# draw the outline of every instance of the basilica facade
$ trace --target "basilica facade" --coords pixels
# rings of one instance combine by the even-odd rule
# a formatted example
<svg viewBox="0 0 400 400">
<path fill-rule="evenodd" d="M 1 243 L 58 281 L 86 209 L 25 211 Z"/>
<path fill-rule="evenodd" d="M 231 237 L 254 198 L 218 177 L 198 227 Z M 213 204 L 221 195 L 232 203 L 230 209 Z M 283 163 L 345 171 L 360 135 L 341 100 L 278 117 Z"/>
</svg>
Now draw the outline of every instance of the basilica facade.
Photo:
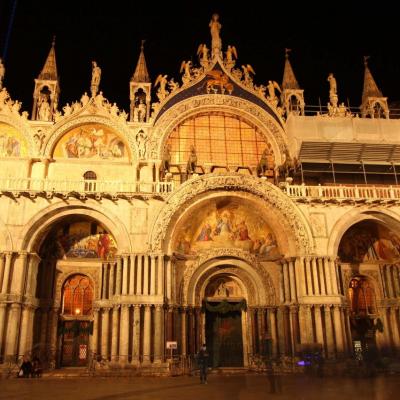
<svg viewBox="0 0 400 400">
<path fill-rule="evenodd" d="M 32 115 L 21 111 L 20 101 L 11 99 L 3 81 L 0 100 L 0 366 L 19 361 L 25 355 L 38 356 L 47 368 L 74 366 L 105 368 L 140 368 L 150 371 L 168 371 L 173 356 L 188 364 L 204 342 L 208 345 L 211 367 L 249 368 L 269 359 L 293 369 L 306 353 L 316 352 L 334 364 L 371 354 L 393 358 L 400 350 L 399 326 L 400 196 L 396 168 L 400 168 L 400 120 L 391 118 L 387 104 L 366 63 L 361 107 L 355 112 L 340 102 L 334 74 L 329 75 L 329 105 L 308 116 L 302 89 L 297 81 L 287 52 L 284 62 L 282 82 L 256 85 L 252 66 L 239 64 L 236 47 L 222 45 L 218 15 L 210 21 L 211 43 L 198 46 L 198 65 L 184 60 L 179 81 L 161 74 L 152 82 L 148 74 L 143 45 L 130 84 L 130 111 L 126 112 L 107 100 L 101 89 L 101 67 L 94 62 L 90 89 L 76 102 L 61 107 L 58 102 L 60 92 L 54 42 L 35 85 Z"/>
</svg>

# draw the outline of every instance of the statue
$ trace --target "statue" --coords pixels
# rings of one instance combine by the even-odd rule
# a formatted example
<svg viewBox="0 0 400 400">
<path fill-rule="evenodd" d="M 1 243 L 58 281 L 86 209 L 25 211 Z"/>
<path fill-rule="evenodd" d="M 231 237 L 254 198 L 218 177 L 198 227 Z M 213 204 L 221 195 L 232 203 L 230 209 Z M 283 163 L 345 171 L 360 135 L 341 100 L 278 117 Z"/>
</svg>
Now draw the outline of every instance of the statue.
<svg viewBox="0 0 400 400">
<path fill-rule="evenodd" d="M 137 133 L 136 137 L 136 140 L 138 148 L 138 153 L 139 159 L 144 159 L 146 156 L 147 144 L 148 138 L 146 133 L 142 130 L 141 130 Z"/>
<path fill-rule="evenodd" d="M 69 104 L 68 102 L 63 108 L 64 114 L 64 116 L 68 116 L 71 115 L 72 111 L 72 109 L 70 105 Z"/>
<path fill-rule="evenodd" d="M 5 67 L 3 63 L 1 57 L 0 60 L 0 89 L 2 89 L 3 85 L 4 75 L 5 77 Z"/>
<path fill-rule="evenodd" d="M 267 85 L 269 96 L 269 100 L 271 100 L 272 101 L 277 99 L 275 92 L 275 88 L 276 89 L 281 93 L 281 90 L 278 83 L 275 81 L 270 81 L 272 80 L 268 81 L 268 85 Z"/>
<path fill-rule="evenodd" d="M 337 95 L 337 83 L 335 78 L 333 74 L 334 73 L 330 73 L 327 79 L 330 85 L 330 89 L 329 94 L 330 96 Z"/>
<path fill-rule="evenodd" d="M 257 172 L 258 176 L 265 176 L 266 173 L 269 169 L 268 161 L 268 157 L 270 154 L 270 153 L 267 147 L 263 152 L 261 156 L 260 160 L 257 167 Z"/>
<path fill-rule="evenodd" d="M 143 100 L 144 99 L 140 99 L 137 108 L 138 121 L 141 122 L 145 122 L 146 118 L 146 113 L 147 109 L 146 105 Z"/>
<path fill-rule="evenodd" d="M 222 43 L 220 36 L 221 25 L 218 20 L 219 19 L 219 15 L 217 14 L 213 14 L 211 20 L 209 24 L 212 40 L 212 56 L 213 58 L 221 53 Z"/>
<path fill-rule="evenodd" d="M 165 148 L 164 154 L 162 162 L 162 169 L 165 175 L 166 174 L 170 172 L 171 156 L 171 146 L 169 143 Z"/>
<path fill-rule="evenodd" d="M 178 89 L 179 89 L 179 83 L 174 81 L 174 77 L 173 79 L 172 77 L 168 83 L 168 87 L 171 93 L 172 93 Z"/>
<path fill-rule="evenodd" d="M 91 91 L 92 97 L 95 97 L 97 93 L 99 87 L 101 75 L 101 69 L 94 60 L 93 62 L 92 60 L 92 72 Z"/>
<path fill-rule="evenodd" d="M 180 72 L 183 72 L 184 70 L 184 74 L 182 78 L 183 84 L 186 84 L 190 82 L 191 78 L 191 73 L 190 69 L 192 65 L 191 61 L 183 61 L 181 65 Z"/>
<path fill-rule="evenodd" d="M 255 74 L 255 72 L 251 66 L 252 65 L 246 64 L 248 65 L 242 65 L 244 79 L 244 83 L 247 85 L 251 85 L 252 83 L 252 79 L 250 75 L 251 72 L 254 76 Z"/>
<path fill-rule="evenodd" d="M 192 173 L 192 174 L 196 172 L 197 162 L 197 156 L 195 147 L 192 145 L 190 149 L 190 153 L 189 158 L 187 164 L 187 174 Z"/>
<path fill-rule="evenodd" d="M 8 91 L 7 92 L 6 88 L 2 88 L 0 91 L 0 110 L 3 107 L 10 98 Z"/>
<path fill-rule="evenodd" d="M 228 45 L 228 46 L 227 50 L 225 54 L 226 54 L 226 61 L 229 65 L 230 64 L 234 62 L 234 58 L 237 59 L 237 51 L 235 47 L 235 46 Z"/>
<path fill-rule="evenodd" d="M 83 92 L 85 93 L 83 94 L 80 100 L 83 107 L 89 102 L 89 95 L 88 97 L 87 92 Z"/>
<path fill-rule="evenodd" d="M 207 65 L 208 63 L 208 53 L 209 51 L 206 45 L 205 44 L 201 44 L 197 50 L 197 54 L 200 58 L 200 61 L 205 62 Z"/>
<path fill-rule="evenodd" d="M 157 78 L 155 82 L 155 86 L 156 88 L 158 84 L 159 86 L 159 88 L 157 92 L 157 95 L 160 101 L 162 101 L 168 94 L 168 92 L 166 88 L 167 80 L 168 75 L 162 75 L 160 74 Z"/>
<path fill-rule="evenodd" d="M 51 112 L 50 105 L 46 97 L 44 97 L 39 105 L 38 114 L 38 119 L 42 121 L 50 121 L 51 116 Z"/>
</svg>

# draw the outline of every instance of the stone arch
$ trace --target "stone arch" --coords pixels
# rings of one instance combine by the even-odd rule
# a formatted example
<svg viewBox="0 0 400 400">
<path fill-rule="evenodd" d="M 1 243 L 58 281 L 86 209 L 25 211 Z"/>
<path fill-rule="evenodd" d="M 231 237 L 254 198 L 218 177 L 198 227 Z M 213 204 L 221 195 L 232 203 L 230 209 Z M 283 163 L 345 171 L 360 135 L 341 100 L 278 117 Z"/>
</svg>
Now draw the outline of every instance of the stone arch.
<svg viewBox="0 0 400 400">
<path fill-rule="evenodd" d="M 255 177 L 232 173 L 228 175 L 208 174 L 189 180 L 170 196 L 156 217 L 149 239 L 150 246 L 155 251 L 163 251 L 168 252 L 168 244 L 167 237 L 171 238 L 174 226 L 178 220 L 193 203 L 201 196 L 222 192 L 234 196 L 241 192 L 249 194 L 266 202 L 265 205 L 282 217 L 281 221 L 286 228 L 286 232 L 293 236 L 293 243 L 289 242 L 286 256 L 297 254 L 312 254 L 313 244 L 311 232 L 306 220 L 295 204 L 276 186 Z"/>
<path fill-rule="evenodd" d="M 27 146 L 28 156 L 33 157 L 36 152 L 36 147 L 33 138 L 33 133 L 25 119 L 19 116 L 19 114 L 15 116 L 11 114 L 10 115 L 4 114 L 0 114 L 0 123 L 3 123 L 9 125 L 14 128 L 19 132 L 26 142 Z"/>
<path fill-rule="evenodd" d="M 128 145 L 129 157 L 131 162 L 138 159 L 138 151 L 136 143 L 133 136 L 126 125 L 119 120 L 100 115 L 81 115 L 83 116 L 71 117 L 66 119 L 64 118 L 54 126 L 47 136 L 47 140 L 44 142 L 43 147 L 44 156 L 50 158 L 54 151 L 55 147 L 64 134 L 65 134 L 74 128 L 83 125 L 96 123 L 104 125 L 113 130 L 121 136 Z"/>
<path fill-rule="evenodd" d="M 262 304 L 276 305 L 276 292 L 271 278 L 267 271 L 261 266 L 256 258 L 248 252 L 237 249 L 213 249 L 212 251 L 202 254 L 194 263 L 187 267 L 185 271 L 180 290 L 180 300 L 184 305 L 201 306 L 201 296 L 211 278 L 220 274 L 230 274 L 237 277 L 242 283 L 247 295 L 247 300 L 249 305 L 256 306 Z"/>
<path fill-rule="evenodd" d="M 117 243 L 118 253 L 131 252 L 131 245 L 129 235 L 124 225 L 117 216 L 113 215 L 108 211 L 97 205 L 89 204 L 83 204 L 77 201 L 67 205 L 63 202 L 59 202 L 48 207 L 43 210 L 28 221 L 17 239 L 17 244 L 19 249 L 23 249 L 30 252 L 35 251 L 39 248 L 42 241 L 46 234 L 56 222 L 67 216 L 78 215 L 89 217 L 102 223 L 114 237 Z"/>
<path fill-rule="evenodd" d="M 339 219 L 334 226 L 329 236 L 327 251 L 328 255 L 337 255 L 341 239 L 349 228 L 359 222 L 366 220 L 376 221 L 386 225 L 392 229 L 400 229 L 400 215 L 399 215 L 391 210 L 378 208 L 371 210 L 372 209 L 365 210 L 353 209 Z"/>
<path fill-rule="evenodd" d="M 347 290 L 349 287 L 351 280 L 356 277 L 360 277 L 364 278 L 368 280 L 373 284 L 373 288 L 375 292 L 376 300 L 384 298 L 383 288 L 381 284 L 381 280 L 379 274 L 376 270 L 364 270 L 356 274 L 344 274 L 343 279 L 343 285 L 346 291 L 345 298 L 348 302 L 348 297 Z"/>
<path fill-rule="evenodd" d="M 162 159 L 164 146 L 169 135 L 175 127 L 188 118 L 200 113 L 215 112 L 215 111 L 222 112 L 245 119 L 258 128 L 266 141 L 270 142 L 274 153 L 277 165 L 279 165 L 284 162 L 284 155 L 288 153 L 288 145 L 286 135 L 283 129 L 273 117 L 259 106 L 247 100 L 241 98 L 221 95 L 216 94 L 191 97 L 172 106 L 161 116 L 154 126 L 152 148 L 153 158 L 157 158 Z"/>
</svg>

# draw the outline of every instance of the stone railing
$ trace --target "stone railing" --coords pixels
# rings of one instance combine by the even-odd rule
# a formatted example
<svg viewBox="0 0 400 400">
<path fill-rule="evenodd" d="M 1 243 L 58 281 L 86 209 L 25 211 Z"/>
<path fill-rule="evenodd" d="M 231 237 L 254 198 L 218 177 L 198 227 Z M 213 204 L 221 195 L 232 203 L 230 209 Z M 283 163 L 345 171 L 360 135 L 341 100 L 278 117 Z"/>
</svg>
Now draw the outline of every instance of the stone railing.
<svg viewBox="0 0 400 400">
<path fill-rule="evenodd" d="M 316 186 L 284 184 L 283 189 L 288 196 L 298 200 L 311 201 L 345 201 L 368 202 L 379 202 L 383 201 L 390 202 L 395 202 L 400 201 L 400 186 L 392 186 L 346 185 Z"/>
<path fill-rule="evenodd" d="M 58 180 L 46 179 L 24 178 L 0 178 L 0 193 L 9 193 L 15 196 L 22 194 L 37 195 L 44 193 L 48 196 L 52 193 L 72 196 L 73 194 L 84 195 L 104 196 L 109 195 L 119 197 L 128 196 L 134 194 L 156 194 L 164 196 L 170 193 L 174 190 L 174 182 L 151 182 L 147 183 L 139 182 L 108 181 L 92 180 Z"/>
</svg>

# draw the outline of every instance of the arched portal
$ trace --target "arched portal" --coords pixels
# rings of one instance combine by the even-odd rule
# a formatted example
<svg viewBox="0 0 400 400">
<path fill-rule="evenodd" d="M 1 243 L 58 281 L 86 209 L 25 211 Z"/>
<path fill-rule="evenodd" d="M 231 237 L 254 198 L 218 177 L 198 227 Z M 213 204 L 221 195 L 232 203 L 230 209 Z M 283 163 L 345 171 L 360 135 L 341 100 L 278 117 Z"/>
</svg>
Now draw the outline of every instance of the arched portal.
<svg viewBox="0 0 400 400">
<path fill-rule="evenodd" d="M 92 280 L 87 275 L 79 274 L 75 274 L 68 277 L 63 284 L 61 295 L 61 305 L 60 320 L 58 326 L 58 334 L 60 338 L 60 364 L 63 366 L 86 366 L 89 354 L 89 336 L 93 329 L 93 322 L 92 318 L 94 295 L 94 289 Z"/>
</svg>

